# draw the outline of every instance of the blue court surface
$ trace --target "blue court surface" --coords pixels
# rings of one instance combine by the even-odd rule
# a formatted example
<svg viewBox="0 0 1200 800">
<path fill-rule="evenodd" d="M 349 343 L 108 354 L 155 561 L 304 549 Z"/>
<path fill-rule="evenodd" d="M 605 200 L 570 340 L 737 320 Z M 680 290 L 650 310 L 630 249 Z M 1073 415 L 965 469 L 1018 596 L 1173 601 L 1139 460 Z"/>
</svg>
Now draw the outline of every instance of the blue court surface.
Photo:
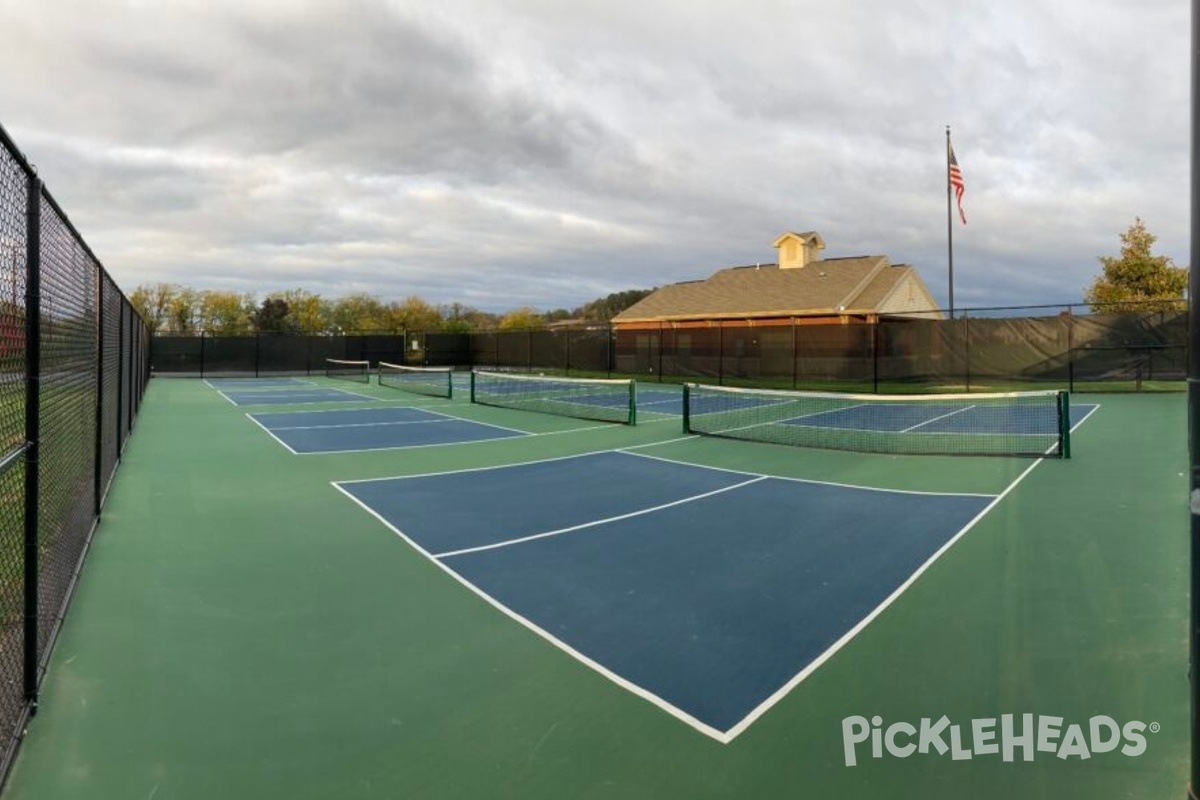
<svg viewBox="0 0 1200 800">
<path fill-rule="evenodd" d="M 230 389 L 239 390 L 251 390 L 311 387 L 315 385 L 312 381 L 300 378 L 285 377 L 263 378 L 214 378 L 208 379 L 204 382 L 211 387 L 218 390 Z"/>
<path fill-rule="evenodd" d="M 257 413 L 247 415 L 287 449 L 296 454 L 348 452 L 468 443 L 525 436 L 523 431 L 461 419 L 434 411 L 412 407 L 381 407 L 377 408 L 316 411 Z"/>
<path fill-rule="evenodd" d="M 674 391 L 650 389 L 643 389 L 639 387 L 637 394 L 637 405 L 639 414 L 649 412 L 667 414 L 678 416 L 682 414 L 682 394 L 678 391 Z"/>
<path fill-rule="evenodd" d="M 1049 408 L 1043 413 L 1030 413 L 1028 409 L 1006 406 L 976 406 L 968 404 L 913 404 L 891 403 L 881 404 L 864 403 L 834 410 L 804 415 L 782 420 L 783 424 L 832 429 L 880 431 L 904 433 L 919 430 L 923 433 L 941 433 L 1027 435 L 1054 435 L 1058 429 L 1058 418 Z M 1072 405 L 1069 409 L 1071 427 L 1075 426 L 1098 406 L 1092 405 Z"/>
<path fill-rule="evenodd" d="M 285 391 L 223 390 L 219 393 L 235 405 L 291 405 L 336 402 L 376 402 L 378 398 L 349 391 L 333 388 L 313 388 Z"/>
<path fill-rule="evenodd" d="M 334 484 L 430 559 L 502 611 L 614 681 L 716 739 L 728 742 L 829 656 L 997 499 L 991 495 L 899 492 L 772 477 L 669 461 L 628 452 L 610 451 L 510 466 Z"/>
</svg>

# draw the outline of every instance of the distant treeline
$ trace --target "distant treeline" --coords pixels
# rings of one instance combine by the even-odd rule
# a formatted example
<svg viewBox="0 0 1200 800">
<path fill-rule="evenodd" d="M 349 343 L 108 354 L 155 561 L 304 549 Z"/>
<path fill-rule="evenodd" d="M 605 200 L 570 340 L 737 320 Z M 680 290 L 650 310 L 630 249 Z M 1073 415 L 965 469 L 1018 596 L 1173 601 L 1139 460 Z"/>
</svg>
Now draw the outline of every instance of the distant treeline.
<svg viewBox="0 0 1200 800">
<path fill-rule="evenodd" d="M 271 293 L 260 301 L 254 294 L 215 290 L 198 290 L 173 284 L 139 285 L 130 295 L 130 301 L 141 314 L 150 333 L 197 334 L 201 332 L 229 336 L 268 333 L 321 335 L 354 332 L 426 331 L 465 332 L 501 329 L 537 329 L 565 321 L 604 322 L 650 293 L 652 289 L 619 291 L 574 309 L 558 309 L 542 312 L 527 306 L 497 315 L 458 303 L 434 305 L 415 295 L 399 301 L 386 301 L 364 292 L 330 300 L 302 289 Z"/>
</svg>

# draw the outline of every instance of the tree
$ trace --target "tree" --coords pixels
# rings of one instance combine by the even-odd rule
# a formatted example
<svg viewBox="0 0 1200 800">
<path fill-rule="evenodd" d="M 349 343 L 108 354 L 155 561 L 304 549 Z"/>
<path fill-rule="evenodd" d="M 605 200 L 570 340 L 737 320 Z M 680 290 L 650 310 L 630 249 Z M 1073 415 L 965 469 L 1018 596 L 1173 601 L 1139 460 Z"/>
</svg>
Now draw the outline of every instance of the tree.
<svg viewBox="0 0 1200 800">
<path fill-rule="evenodd" d="M 243 336 L 253 333 L 253 316 L 255 305 L 253 295 L 244 295 L 229 291 L 207 290 L 200 294 L 199 305 L 200 329 L 208 333 L 225 336 Z"/>
<path fill-rule="evenodd" d="M 197 332 L 197 295 L 195 291 L 189 288 L 183 288 L 175 291 L 170 298 L 167 308 L 167 327 L 170 332 L 183 335 L 190 335 Z"/>
<path fill-rule="evenodd" d="M 148 332 L 152 335 L 170 324 L 170 310 L 172 301 L 178 289 L 174 285 L 167 283 L 159 283 L 152 286 L 140 285 L 130 293 L 129 300 L 145 322 Z"/>
<path fill-rule="evenodd" d="M 526 306 L 509 312 L 501 317 L 497 327 L 501 330 L 539 330 L 545 327 L 544 319 L 534 308 Z"/>
<path fill-rule="evenodd" d="M 331 322 L 337 333 L 393 332 L 394 328 L 386 307 L 377 297 L 363 293 L 355 293 L 339 299 L 334 302 L 331 315 Z"/>
<path fill-rule="evenodd" d="M 330 302 L 304 289 L 293 289 L 269 296 L 287 304 L 292 327 L 298 332 L 309 335 L 318 335 L 328 332 L 332 325 L 332 306 Z"/>
<path fill-rule="evenodd" d="M 439 306 L 438 311 L 442 320 L 441 331 L 449 333 L 467 333 L 492 329 L 496 327 L 496 316 L 458 302 Z"/>
<path fill-rule="evenodd" d="M 416 332 L 427 332 L 441 329 L 443 320 L 439 309 L 418 296 L 409 296 L 402 302 L 390 304 L 388 310 L 391 323 L 393 328 Z"/>
<path fill-rule="evenodd" d="M 289 316 L 290 309 L 286 300 L 276 297 L 266 297 L 255 311 L 253 320 L 255 329 L 258 333 L 265 333 L 278 334 L 295 332 L 295 326 Z"/>
<path fill-rule="evenodd" d="M 1148 231 L 1143 220 L 1138 217 L 1128 231 L 1121 235 L 1122 246 L 1120 257 L 1099 257 L 1104 273 L 1094 279 L 1084 296 L 1094 313 L 1147 310 L 1149 301 L 1164 301 L 1162 308 L 1184 308 L 1182 300 L 1188 280 L 1186 267 L 1177 267 L 1169 257 L 1152 254 L 1151 247 L 1158 238 Z"/>
<path fill-rule="evenodd" d="M 577 315 L 590 321 L 609 321 L 616 315 L 652 293 L 655 289 L 635 289 L 610 294 L 604 297 L 591 301 L 582 307 Z"/>
</svg>

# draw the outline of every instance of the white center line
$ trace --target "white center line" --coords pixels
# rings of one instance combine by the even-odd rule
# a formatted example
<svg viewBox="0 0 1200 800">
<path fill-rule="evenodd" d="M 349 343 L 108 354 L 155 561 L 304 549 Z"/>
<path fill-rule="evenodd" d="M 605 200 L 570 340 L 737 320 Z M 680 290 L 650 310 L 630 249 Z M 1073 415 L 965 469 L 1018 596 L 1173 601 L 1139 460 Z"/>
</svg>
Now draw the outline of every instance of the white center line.
<svg viewBox="0 0 1200 800">
<path fill-rule="evenodd" d="M 575 531 L 643 515 L 702 499 L 739 488 L 768 479 L 769 476 L 759 476 L 752 479 L 686 498 L 624 514 L 555 530 L 512 539 L 486 545 L 435 554 L 434 558 L 439 559 L 500 548 Z"/>
</svg>

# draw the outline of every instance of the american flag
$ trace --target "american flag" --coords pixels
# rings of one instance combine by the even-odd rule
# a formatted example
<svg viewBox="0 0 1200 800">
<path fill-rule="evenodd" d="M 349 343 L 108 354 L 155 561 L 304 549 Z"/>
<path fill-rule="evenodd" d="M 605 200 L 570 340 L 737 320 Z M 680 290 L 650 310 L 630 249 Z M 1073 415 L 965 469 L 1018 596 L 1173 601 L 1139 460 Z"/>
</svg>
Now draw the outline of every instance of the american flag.
<svg viewBox="0 0 1200 800">
<path fill-rule="evenodd" d="M 965 185 L 963 179 L 961 170 L 957 162 L 952 146 L 949 151 L 949 181 L 954 190 L 957 201 L 958 209 L 962 223 L 965 225 L 967 221 L 962 203 L 962 199 L 965 192 Z"/>
</svg>

